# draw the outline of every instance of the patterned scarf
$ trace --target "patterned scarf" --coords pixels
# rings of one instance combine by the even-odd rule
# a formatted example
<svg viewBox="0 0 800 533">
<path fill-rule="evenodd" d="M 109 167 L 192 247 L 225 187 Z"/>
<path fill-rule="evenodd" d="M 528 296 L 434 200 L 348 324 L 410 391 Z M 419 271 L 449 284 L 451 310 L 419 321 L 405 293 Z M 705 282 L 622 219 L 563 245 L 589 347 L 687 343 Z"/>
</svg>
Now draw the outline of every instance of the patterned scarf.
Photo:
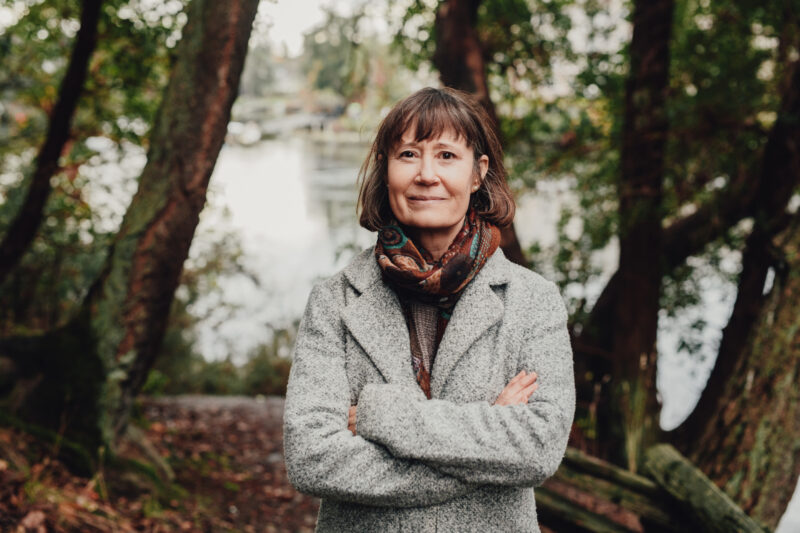
<svg viewBox="0 0 800 533">
<path fill-rule="evenodd" d="M 464 289 L 500 245 L 500 229 L 477 216 L 474 210 L 470 209 L 465 219 L 465 224 L 448 249 L 437 262 L 427 250 L 414 244 L 405 234 L 402 227 L 395 222 L 381 228 L 375 250 L 376 259 L 382 270 L 384 281 L 394 289 L 400 300 L 410 335 L 413 369 L 418 382 L 428 398 L 430 398 L 430 372 L 425 369 L 416 326 L 410 308 L 409 301 L 414 300 L 435 306 L 439 309 L 434 347 L 434 355 L 437 350 L 454 307 Z"/>
</svg>

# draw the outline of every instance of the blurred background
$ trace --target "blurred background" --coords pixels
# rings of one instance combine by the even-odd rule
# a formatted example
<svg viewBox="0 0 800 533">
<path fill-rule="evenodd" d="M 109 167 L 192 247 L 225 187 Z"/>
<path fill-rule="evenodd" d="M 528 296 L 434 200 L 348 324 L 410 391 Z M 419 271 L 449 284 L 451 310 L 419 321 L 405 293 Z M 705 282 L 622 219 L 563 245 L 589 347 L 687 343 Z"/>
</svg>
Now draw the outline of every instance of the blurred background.
<svg viewBox="0 0 800 533">
<path fill-rule="evenodd" d="M 518 212 L 504 239 L 505 253 L 559 285 L 570 312 L 579 399 L 571 447 L 626 470 L 642 474 L 645 449 L 657 442 L 670 442 L 751 517 L 778 533 L 800 532 L 800 497 L 793 498 L 800 468 L 800 334 L 798 223 L 800 164 L 800 5 L 797 1 L 443 0 L 263 0 L 241 8 L 253 18 L 237 60 L 243 62 L 228 121 L 215 122 L 220 149 L 163 144 L 159 124 L 189 137 L 199 130 L 165 102 L 191 100 L 194 121 L 216 112 L 183 95 L 202 90 L 187 65 L 211 65 L 225 42 L 205 42 L 209 51 L 180 51 L 191 18 L 213 20 L 193 0 L 99 1 L 94 19 L 89 17 L 93 2 L 4 0 L 0 4 L 0 252 L 0 390 L 5 444 L 0 444 L 0 517 L 4 526 L 88 531 L 86 509 L 108 521 L 90 527 L 289 531 L 312 528 L 316 502 L 293 492 L 280 469 L 280 397 L 285 391 L 295 333 L 312 284 L 338 270 L 376 237 L 357 225 L 357 176 L 377 126 L 393 104 L 420 87 L 448 85 L 476 94 L 498 123 Z M 135 279 L 141 243 L 137 221 L 159 216 L 135 206 L 154 205 L 175 193 L 153 186 L 137 205 L 136 193 L 191 166 L 194 158 L 210 162 L 207 190 L 201 186 L 199 220 L 181 239 L 189 255 L 155 251 L 152 265 L 178 264 L 174 280 L 147 290 L 152 273 Z M 52 357 L 70 358 L 64 331 L 90 323 L 90 352 L 99 354 L 103 385 L 86 400 L 118 423 L 92 421 L 91 438 L 72 426 L 77 415 L 39 416 L 35 398 L 50 377 L 36 378 Z M 207 492 L 205 501 L 119 484 L 93 449 L 123 439 L 143 463 L 162 460 L 169 480 L 193 494 Z M 271 443 L 256 477 L 243 479 L 234 457 L 265 444 L 238 436 L 222 452 L 202 443 L 252 430 Z M 70 439 L 89 448 L 87 468 L 54 467 Z M 85 44 L 80 76 L 80 32 L 90 20 L 96 35 Z M 217 34 L 208 21 L 194 30 L 199 43 Z M 611 513 L 629 531 L 657 531 Z M 241 404 L 209 401 L 208 396 L 248 396 Z M 247 509 L 250 489 L 259 493 L 266 507 Z M 55 506 L 44 494 L 69 486 Z M 70 385 L 54 404 L 71 405 Z M 221 431 L 208 421 L 216 417 L 230 424 Z M 144 438 L 133 439 L 127 426 L 139 427 Z M 89 378 L 75 377 L 84 391 Z M 49 427 L 44 438 L 33 427 Z"/>
</svg>

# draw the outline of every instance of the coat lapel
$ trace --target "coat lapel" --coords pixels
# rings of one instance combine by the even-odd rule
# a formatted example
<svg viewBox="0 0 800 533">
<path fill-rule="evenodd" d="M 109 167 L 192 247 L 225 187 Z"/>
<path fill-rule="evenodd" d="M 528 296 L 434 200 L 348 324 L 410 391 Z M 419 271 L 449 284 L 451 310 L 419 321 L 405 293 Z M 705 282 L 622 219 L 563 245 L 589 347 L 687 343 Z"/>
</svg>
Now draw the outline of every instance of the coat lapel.
<svg viewBox="0 0 800 533">
<path fill-rule="evenodd" d="M 370 358 L 388 383 L 416 384 L 410 357 L 410 342 L 407 328 L 398 299 L 394 293 L 381 279 L 380 269 L 374 257 L 373 249 L 368 249 L 358 255 L 345 270 L 345 275 L 360 295 L 348 304 L 343 311 L 343 318 L 345 326 Z"/>
<path fill-rule="evenodd" d="M 410 347 L 408 331 L 399 303 L 394 293 L 384 283 L 374 283 L 354 301 L 346 306 L 343 317 L 345 325 L 373 362 L 388 383 L 416 383 L 410 359 Z"/>
<path fill-rule="evenodd" d="M 465 289 L 454 309 L 436 355 L 431 375 L 431 397 L 439 397 L 450 373 L 460 358 L 486 331 L 502 319 L 504 311 L 504 304 L 491 287 L 506 281 L 501 275 L 503 270 L 501 262 L 506 261 L 501 250 L 497 250 L 479 273 Z"/>
</svg>

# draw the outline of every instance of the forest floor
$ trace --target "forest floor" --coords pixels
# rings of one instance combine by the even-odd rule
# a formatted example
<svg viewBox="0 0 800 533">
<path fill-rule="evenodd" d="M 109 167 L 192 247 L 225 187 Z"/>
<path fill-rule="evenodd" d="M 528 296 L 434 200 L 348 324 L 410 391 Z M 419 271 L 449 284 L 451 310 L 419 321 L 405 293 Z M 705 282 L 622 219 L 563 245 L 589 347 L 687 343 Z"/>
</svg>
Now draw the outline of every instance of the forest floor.
<svg viewBox="0 0 800 533">
<path fill-rule="evenodd" d="M 30 437 L 16 430 L 0 427 L 0 531 L 38 533 L 68 531 L 111 531 L 298 532 L 313 531 L 319 500 L 298 493 L 288 483 L 283 459 L 282 442 L 283 399 L 276 397 L 258 398 L 214 396 L 182 396 L 142 399 L 140 421 L 148 439 L 176 475 L 168 496 L 154 497 L 152 493 L 124 491 L 112 487 L 111 473 L 100 472 L 90 479 L 70 475 L 62 464 Z"/>
<path fill-rule="evenodd" d="M 139 483 L 128 483 L 112 470 L 103 468 L 91 478 L 72 475 L 57 458 L 54 450 L 21 431 L 0 426 L 0 533 L 103 532 L 235 532 L 250 533 L 273 532 L 313 532 L 319 505 L 317 499 L 299 493 L 289 484 L 283 460 L 282 425 L 284 399 L 280 397 L 198 396 L 198 395 L 140 399 L 134 424 L 141 428 L 156 452 L 174 472 L 175 480 L 159 492 L 145 489 Z M 542 525 L 542 533 L 554 533 Z"/>
</svg>

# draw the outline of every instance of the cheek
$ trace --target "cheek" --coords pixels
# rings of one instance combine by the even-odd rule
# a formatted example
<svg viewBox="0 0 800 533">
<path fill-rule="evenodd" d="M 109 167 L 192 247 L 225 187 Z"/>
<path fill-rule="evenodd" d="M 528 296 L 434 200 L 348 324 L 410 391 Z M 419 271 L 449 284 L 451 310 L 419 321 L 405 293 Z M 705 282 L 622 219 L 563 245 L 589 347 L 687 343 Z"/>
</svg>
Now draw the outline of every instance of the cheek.
<svg viewBox="0 0 800 533">
<path fill-rule="evenodd" d="M 460 203 L 468 204 L 472 192 L 473 180 L 473 174 L 469 173 L 465 177 L 464 172 L 459 172 L 456 178 L 450 181 L 448 189 L 450 194 Z M 469 170 L 472 170 L 471 165 Z"/>
<path fill-rule="evenodd" d="M 403 199 L 407 184 L 401 172 L 400 172 L 395 167 L 394 170 L 390 164 L 387 174 L 386 183 L 390 207 L 396 212 L 400 206 L 399 204 Z"/>
</svg>

